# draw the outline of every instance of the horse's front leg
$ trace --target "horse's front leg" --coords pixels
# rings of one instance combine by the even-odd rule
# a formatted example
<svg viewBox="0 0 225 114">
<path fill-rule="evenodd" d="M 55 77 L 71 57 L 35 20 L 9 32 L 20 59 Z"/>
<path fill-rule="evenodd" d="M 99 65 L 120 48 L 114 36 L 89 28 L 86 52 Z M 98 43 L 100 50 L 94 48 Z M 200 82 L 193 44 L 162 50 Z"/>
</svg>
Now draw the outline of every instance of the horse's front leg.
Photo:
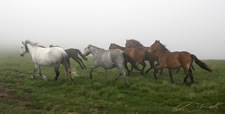
<svg viewBox="0 0 225 114">
<path fill-rule="evenodd" d="M 45 77 L 41 72 L 41 68 L 39 64 L 38 67 L 39 74 L 42 78 L 42 79 L 47 81 L 46 75 Z"/>
<path fill-rule="evenodd" d="M 92 72 L 93 72 L 96 67 L 97 69 L 97 66 L 93 66 L 91 69 L 90 74 L 90 78 L 92 81 Z"/>
<path fill-rule="evenodd" d="M 35 75 L 38 69 L 38 65 L 35 65 L 34 72 L 33 70 L 33 75 L 31 77 L 33 80 L 35 77 Z"/>
</svg>

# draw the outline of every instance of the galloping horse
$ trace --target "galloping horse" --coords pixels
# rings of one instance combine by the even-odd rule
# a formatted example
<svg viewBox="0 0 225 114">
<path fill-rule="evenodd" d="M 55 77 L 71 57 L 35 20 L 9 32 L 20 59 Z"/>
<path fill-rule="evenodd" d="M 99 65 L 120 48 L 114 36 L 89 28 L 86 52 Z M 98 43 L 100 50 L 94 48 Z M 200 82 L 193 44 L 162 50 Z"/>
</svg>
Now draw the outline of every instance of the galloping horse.
<svg viewBox="0 0 225 114">
<path fill-rule="evenodd" d="M 136 48 L 134 47 L 144 47 L 139 41 L 132 39 L 130 40 L 126 40 L 126 45 L 125 43 L 126 47 Z M 154 68 L 152 67 L 156 66 L 154 64 L 156 60 L 157 62 L 158 58 L 156 56 L 149 54 L 148 54 L 146 58 L 148 59 L 149 58 L 150 59 L 149 64 L 152 66 L 148 69 L 147 69 L 145 73 L 147 73 L 152 69 Z M 157 70 L 155 68 L 154 70 L 154 75 L 156 78 L 156 74 Z M 179 67 L 176 72 L 179 72 L 180 68 L 181 67 Z M 163 70 L 164 69 L 161 69 L 160 74 L 162 74 Z M 194 69 L 193 64 L 192 66 L 191 66 L 194 71 Z M 167 51 L 169 51 L 168 49 Z"/>
<path fill-rule="evenodd" d="M 90 75 L 90 79 L 92 79 L 92 73 L 95 68 L 99 67 L 103 67 L 105 71 L 106 79 L 108 78 L 108 74 L 107 69 L 110 69 L 116 67 L 120 70 L 120 74 L 119 75 L 116 79 L 117 80 L 122 74 L 125 79 L 125 81 L 128 88 L 129 86 L 129 84 L 128 79 L 125 72 L 124 71 L 123 67 L 124 61 L 124 53 L 123 51 L 119 49 L 105 50 L 92 45 L 88 45 L 84 50 L 84 55 L 87 56 L 87 55 L 92 54 L 94 58 L 94 64 L 92 68 L 91 67 Z"/>
<path fill-rule="evenodd" d="M 20 51 L 20 55 L 23 56 L 27 53 L 28 53 L 31 55 L 33 63 L 35 64 L 35 68 L 33 73 L 32 78 L 35 78 L 35 74 L 37 71 L 37 70 L 39 71 L 39 75 L 45 80 L 47 80 L 46 76 L 44 76 L 41 72 L 41 66 L 53 66 L 56 73 L 55 80 L 57 80 L 59 75 L 60 74 L 58 69 L 61 63 L 62 64 L 63 64 L 65 68 L 67 75 L 68 76 L 69 76 L 73 84 L 74 82 L 71 75 L 71 68 L 69 59 L 67 53 L 62 48 L 58 47 L 54 47 L 50 48 L 38 45 L 37 43 L 34 43 L 28 40 L 25 40 L 27 41 L 21 43 L 23 44 Z"/>
<path fill-rule="evenodd" d="M 72 57 L 73 59 L 74 60 L 79 64 L 82 69 L 86 69 L 86 67 L 83 62 L 81 58 L 80 58 L 81 56 L 86 62 L 87 60 L 87 58 L 81 53 L 79 49 L 75 49 L 71 48 L 69 49 L 67 49 L 65 50 L 68 55 L 69 59 L 70 58 Z M 80 57 L 79 56 L 77 55 L 80 55 Z"/>
<path fill-rule="evenodd" d="M 116 49 L 120 49 L 122 50 L 129 55 L 130 58 L 131 56 L 132 60 L 134 60 L 137 64 L 141 64 L 143 66 L 141 70 L 141 74 L 144 74 L 144 70 L 146 66 L 145 62 L 144 62 L 145 60 L 152 61 L 151 58 L 146 58 L 147 54 L 151 54 L 146 51 L 149 50 L 149 47 L 141 47 L 131 48 L 127 48 L 120 46 L 116 44 L 111 44 L 110 46 L 111 50 L 112 48 Z M 125 63 L 125 67 L 127 67 L 126 65 Z M 157 77 L 154 78 L 157 79 Z M 134 68 L 136 69 L 135 66 Z M 132 66 L 134 66 L 133 64 Z"/>
<path fill-rule="evenodd" d="M 158 59 L 154 57 L 146 50 L 150 49 L 148 47 L 144 47 L 143 44 L 142 45 L 139 41 L 132 39 L 128 40 L 126 40 L 126 45 L 125 43 L 126 48 L 138 48 L 138 50 L 140 49 L 144 49 L 145 51 L 145 53 L 142 61 L 143 69 L 142 69 L 143 71 L 146 65 L 144 61 L 147 60 L 149 61 L 150 67 L 145 73 L 147 73 L 152 69 L 154 69 L 154 75 L 155 79 L 157 79 L 156 76 L 157 71 L 156 70 L 154 67 L 154 65 L 155 67 L 154 62 Z"/>
<path fill-rule="evenodd" d="M 203 62 L 198 59 L 195 55 L 191 54 L 190 53 L 185 51 L 177 52 L 172 52 L 168 51 L 168 49 L 162 44 L 158 41 L 156 40 L 152 45 L 150 51 L 154 57 L 155 56 L 159 58 L 158 59 L 159 64 L 160 65 L 156 66 L 156 69 L 168 68 L 169 70 L 169 74 L 171 82 L 173 83 L 172 71 L 170 70 L 175 69 L 181 66 L 186 74 L 186 77 L 184 79 L 184 83 L 186 83 L 188 77 L 190 77 L 192 84 L 194 81 L 191 66 L 194 60 L 195 62 L 195 63 L 203 69 L 208 71 L 211 72 L 213 71 Z"/>
<path fill-rule="evenodd" d="M 82 69 L 86 68 L 86 67 L 83 62 L 81 58 L 80 59 L 79 54 L 83 59 L 87 61 L 87 58 L 81 53 L 79 49 L 69 48 L 71 49 L 66 49 L 65 51 L 70 59 L 72 56 L 72 59 L 78 63 Z M 60 46 L 49 45 L 49 47 L 58 47 Z"/>
<path fill-rule="evenodd" d="M 128 73 L 129 76 L 130 72 L 134 71 L 133 70 L 133 67 L 134 68 L 139 71 L 141 70 L 139 69 L 138 68 L 135 63 L 135 60 L 130 57 L 129 53 L 127 53 L 129 55 L 124 56 L 124 65 Z M 115 49 L 119 49 L 125 52 L 126 53 L 126 48 L 118 45 L 114 43 L 111 43 L 109 47 L 109 50 Z M 128 62 L 132 65 L 131 69 L 132 68 L 130 71 L 128 68 L 127 64 Z"/>
</svg>

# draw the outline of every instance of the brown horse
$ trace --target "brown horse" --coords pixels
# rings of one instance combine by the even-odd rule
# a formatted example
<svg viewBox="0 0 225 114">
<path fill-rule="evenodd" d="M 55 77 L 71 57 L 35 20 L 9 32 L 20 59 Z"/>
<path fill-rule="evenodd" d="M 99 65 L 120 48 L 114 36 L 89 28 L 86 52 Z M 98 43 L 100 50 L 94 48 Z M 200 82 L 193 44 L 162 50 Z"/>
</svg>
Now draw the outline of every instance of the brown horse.
<svg viewBox="0 0 225 114">
<path fill-rule="evenodd" d="M 170 79 L 173 84 L 174 80 L 173 82 L 172 72 L 171 69 L 175 69 L 181 66 L 183 69 L 186 75 L 186 77 L 184 79 L 184 83 L 186 83 L 188 77 L 190 77 L 192 84 L 194 81 L 191 66 L 194 60 L 195 62 L 195 63 L 203 69 L 208 70 L 206 71 L 212 72 L 212 70 L 203 62 L 198 59 L 195 55 L 191 54 L 190 53 L 185 51 L 177 52 L 171 52 L 162 44 L 158 41 L 156 40 L 152 45 L 150 51 L 152 54 L 154 56 L 158 58 L 159 65 L 155 67 L 157 68 L 155 69 L 159 69 L 168 68 L 169 72 Z"/>
<path fill-rule="evenodd" d="M 133 70 L 133 67 L 134 68 L 139 71 L 141 70 L 136 66 L 135 62 L 136 63 L 134 59 L 131 58 L 129 54 L 124 51 L 125 50 L 125 47 L 120 46 L 114 43 L 111 43 L 109 47 L 109 50 L 114 49 L 118 49 L 122 50 L 128 55 L 124 55 L 124 65 L 128 73 L 129 76 L 130 72 L 134 71 Z M 131 70 L 129 70 L 127 64 L 129 62 L 131 64 L 132 68 Z"/>
<path fill-rule="evenodd" d="M 109 48 L 110 49 L 120 49 L 122 50 L 130 56 L 130 59 L 131 57 L 133 61 L 134 60 L 137 64 L 141 64 L 143 66 L 141 70 L 141 74 L 144 74 L 144 70 L 146 66 L 145 60 L 151 61 L 150 58 L 148 58 L 146 59 L 147 54 L 151 54 L 150 53 L 146 51 L 150 49 L 150 47 L 141 47 L 131 48 L 127 48 L 120 46 L 116 44 L 111 44 Z M 128 63 L 125 63 L 125 67 L 127 70 L 127 66 L 126 64 Z M 156 76 L 155 79 L 157 79 Z M 133 65 L 132 66 L 133 68 Z"/>
<path fill-rule="evenodd" d="M 145 55 L 145 60 L 148 60 L 150 65 L 150 68 L 144 73 L 148 73 L 151 69 L 154 69 L 154 77 L 156 77 L 157 70 L 153 67 L 155 66 L 154 62 L 157 61 L 157 58 L 152 56 L 151 54 L 147 52 Z M 140 47 L 144 47 L 143 44 L 142 44 L 138 41 L 134 39 L 129 39 L 131 40 L 126 40 L 126 45 L 125 43 L 126 48 L 133 48 Z M 146 50 L 148 50 L 148 48 L 143 48 Z M 162 74 L 162 69 L 161 72 Z M 143 64 L 145 64 L 144 62 Z"/>
<path fill-rule="evenodd" d="M 132 48 L 139 47 L 144 47 L 139 41 L 132 39 L 130 40 L 126 40 L 126 45 L 125 43 L 126 47 Z M 151 66 L 149 69 L 147 69 L 146 73 L 145 71 L 146 75 L 151 69 L 154 69 L 152 68 L 156 65 L 154 64 L 156 60 L 157 62 L 158 58 L 157 57 L 152 55 L 148 55 L 148 57 L 153 61 L 149 61 Z M 155 69 L 154 68 L 155 72 L 154 70 L 154 74 L 155 76 L 158 71 Z M 180 68 L 181 67 L 179 67 L 176 72 L 176 73 L 179 72 Z M 160 71 L 160 74 L 162 74 L 163 70 L 162 68 Z M 194 69 L 193 64 L 192 66 L 191 66 L 194 71 Z M 167 51 L 169 51 L 168 49 Z"/>
</svg>

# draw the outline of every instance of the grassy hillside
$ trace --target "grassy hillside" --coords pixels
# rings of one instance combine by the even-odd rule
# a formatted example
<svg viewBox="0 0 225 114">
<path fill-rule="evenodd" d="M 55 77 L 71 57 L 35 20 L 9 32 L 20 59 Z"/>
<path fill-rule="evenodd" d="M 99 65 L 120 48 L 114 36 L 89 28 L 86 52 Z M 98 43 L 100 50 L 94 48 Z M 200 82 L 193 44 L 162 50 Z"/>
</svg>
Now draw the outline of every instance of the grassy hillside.
<svg viewBox="0 0 225 114">
<path fill-rule="evenodd" d="M 36 79 L 29 78 L 32 74 L 34 66 L 30 56 L 21 57 L 16 53 L 11 54 L 0 54 L 0 112 L 20 112 L 24 113 L 33 112 L 80 112 L 84 113 L 91 112 L 105 113 L 103 112 L 120 113 L 145 113 L 150 112 L 167 114 L 168 113 L 195 113 L 199 114 L 224 113 L 225 109 L 225 61 L 221 60 L 212 60 L 204 61 L 210 65 L 214 71 L 210 73 L 201 69 L 195 63 L 194 79 L 196 83 L 188 86 L 183 83 L 184 74 L 182 70 L 177 75 L 174 71 L 174 79 L 175 83 L 171 85 L 168 75 L 168 71 L 165 69 L 163 75 L 158 75 L 159 80 L 155 81 L 152 72 L 143 76 L 137 71 L 133 72 L 128 78 L 131 85 L 131 88 L 126 88 L 124 81 L 122 77 L 117 81 L 114 80 L 118 74 L 118 69 L 109 70 L 109 79 L 106 81 L 104 70 L 101 68 L 96 69 L 93 74 L 93 80 L 89 79 L 90 68 L 93 62 L 91 58 L 85 63 L 88 68 L 83 70 L 72 60 L 72 66 L 79 76 L 74 77 L 77 84 L 72 85 L 68 77 L 66 77 L 62 66 L 59 68 L 61 73 L 58 81 L 53 81 L 55 74 L 52 68 L 44 67 L 42 69 L 43 74 L 47 76 L 48 81 L 43 80 L 37 75 Z"/>
</svg>

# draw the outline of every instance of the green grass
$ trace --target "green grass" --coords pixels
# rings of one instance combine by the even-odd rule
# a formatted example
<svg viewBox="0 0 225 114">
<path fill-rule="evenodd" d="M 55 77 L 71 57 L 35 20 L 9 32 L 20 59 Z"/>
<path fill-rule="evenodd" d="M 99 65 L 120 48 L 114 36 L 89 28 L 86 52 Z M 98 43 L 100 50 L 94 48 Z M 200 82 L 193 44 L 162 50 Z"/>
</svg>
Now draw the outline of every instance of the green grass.
<svg viewBox="0 0 225 114">
<path fill-rule="evenodd" d="M 144 76 L 140 75 L 140 73 L 136 71 L 132 73 L 128 78 L 131 85 L 131 88 L 126 88 L 123 77 L 116 81 L 114 80 L 118 74 L 118 70 L 116 69 L 109 70 L 109 77 L 106 81 L 104 70 L 101 68 L 96 69 L 93 74 L 93 80 L 89 79 L 90 66 L 94 63 L 91 58 L 86 62 L 87 70 L 82 70 L 75 61 L 71 61 L 73 70 L 76 71 L 79 76 L 74 76 L 76 84 L 72 85 L 68 77 L 66 77 L 62 65 L 60 68 L 60 78 L 56 81 L 53 80 L 55 75 L 53 68 L 42 67 L 42 73 L 46 75 L 49 81 L 42 80 L 36 73 L 36 79 L 29 78 L 32 74 L 34 66 L 30 56 L 20 57 L 17 53 L 0 54 L 0 112 L 9 112 L 13 113 L 17 112 L 26 113 L 45 113 L 49 112 L 58 113 L 70 112 L 87 113 L 91 112 L 104 113 L 163 113 L 161 114 L 173 113 L 177 114 L 182 113 L 195 113 L 199 114 L 224 113 L 225 109 L 225 60 L 211 60 L 205 61 L 213 70 L 212 74 L 203 70 L 195 64 L 194 78 L 196 83 L 187 86 L 183 83 L 184 73 L 181 71 L 178 73 L 173 72 L 175 84 L 171 84 L 168 76 L 168 71 L 164 70 L 163 75 L 158 75 L 158 81 L 154 80 L 153 73 L 152 71 Z M 189 78 L 188 81 L 190 83 Z"/>
</svg>

